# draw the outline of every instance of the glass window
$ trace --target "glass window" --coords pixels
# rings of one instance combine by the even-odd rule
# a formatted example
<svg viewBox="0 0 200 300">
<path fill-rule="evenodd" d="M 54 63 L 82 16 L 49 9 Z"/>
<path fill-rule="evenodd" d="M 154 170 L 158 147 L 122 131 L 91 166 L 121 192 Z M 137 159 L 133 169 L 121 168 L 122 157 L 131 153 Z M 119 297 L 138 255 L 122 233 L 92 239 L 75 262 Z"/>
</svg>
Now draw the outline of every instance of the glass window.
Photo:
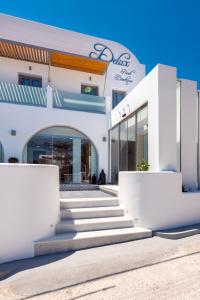
<svg viewBox="0 0 200 300">
<path fill-rule="evenodd" d="M 41 77 L 37 77 L 33 76 L 25 75 L 20 74 L 19 77 L 19 84 L 29 86 L 38 87 L 42 87 L 42 79 Z"/>
<path fill-rule="evenodd" d="M 119 169 L 120 171 L 124 171 L 128 170 L 128 142 L 127 137 L 128 139 L 127 133 L 128 135 L 127 125 L 127 121 L 123 121 L 120 125 L 120 139 L 119 156 Z"/>
<path fill-rule="evenodd" d="M 2 163 L 4 161 L 3 150 L 2 144 L 0 142 L 0 163 Z"/>
<path fill-rule="evenodd" d="M 119 103 L 123 100 L 126 95 L 126 92 L 120 91 L 116 91 L 115 89 L 112 93 L 112 107 L 114 108 Z"/>
<path fill-rule="evenodd" d="M 116 128 L 111 129 L 110 134 L 110 172 L 110 181 L 115 184 L 118 183 L 119 162 L 119 126 L 114 127 Z"/>
<path fill-rule="evenodd" d="M 133 171 L 136 170 L 136 124 L 136 116 L 134 115 L 128 119 L 128 169 L 129 171 Z"/>
<path fill-rule="evenodd" d="M 98 88 L 97 86 L 85 85 L 82 84 L 81 87 L 81 92 L 82 94 L 86 94 L 98 96 Z"/>
<path fill-rule="evenodd" d="M 60 183 L 87 183 L 91 182 L 91 179 L 94 174 L 97 176 L 97 154 L 95 149 L 91 142 L 88 138 L 78 131 L 70 128 L 64 127 L 52 127 L 42 131 L 38 133 L 29 141 L 24 149 L 24 161 L 29 163 L 38 164 L 53 164 L 59 166 L 60 174 Z"/>
<path fill-rule="evenodd" d="M 148 110 L 147 106 L 146 106 L 135 112 L 136 113 L 123 121 L 118 125 L 110 130 L 110 152 L 109 156 L 110 158 L 109 162 L 110 182 L 116 184 L 118 181 L 118 171 L 133 171 L 137 170 L 137 164 L 143 159 L 148 161 Z"/>
<path fill-rule="evenodd" d="M 137 164 L 141 162 L 143 159 L 147 161 L 148 159 L 148 123 L 147 106 L 137 112 L 137 125 L 136 148 L 136 160 Z"/>
</svg>

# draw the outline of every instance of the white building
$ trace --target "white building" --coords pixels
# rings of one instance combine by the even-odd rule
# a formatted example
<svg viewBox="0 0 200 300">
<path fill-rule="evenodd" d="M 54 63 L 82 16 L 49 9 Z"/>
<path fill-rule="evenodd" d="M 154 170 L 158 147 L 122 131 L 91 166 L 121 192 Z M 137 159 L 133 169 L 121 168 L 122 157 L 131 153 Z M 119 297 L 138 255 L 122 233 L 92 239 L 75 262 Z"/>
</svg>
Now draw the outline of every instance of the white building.
<svg viewBox="0 0 200 300">
<path fill-rule="evenodd" d="M 60 168 L 60 183 L 72 183 L 88 182 L 93 174 L 97 176 L 102 168 L 108 175 L 108 130 L 110 126 L 110 113 L 113 107 L 129 93 L 145 75 L 145 66 L 140 64 L 134 55 L 127 49 L 118 43 L 65 30 L 1 14 L 0 20 L 0 140 L 2 147 L 1 161 L 7 162 L 10 157 L 16 157 L 20 162 L 58 164 Z"/>
<path fill-rule="evenodd" d="M 20 162 L 32 165 L 14 165 L 0 164 L 0 181 L 2 193 L 1 210 L 0 221 L 6 222 L 8 215 L 11 221 L 21 215 L 24 205 L 31 216 L 33 210 L 40 217 L 31 220 L 32 236 L 28 235 L 23 241 L 26 246 L 19 248 L 17 255 L 10 254 L 9 259 L 19 257 L 30 257 L 33 253 L 33 240 L 53 235 L 58 216 L 58 206 L 54 200 L 58 195 L 56 191 L 56 167 L 42 166 L 40 164 L 53 164 L 59 166 L 59 182 L 64 184 L 73 183 L 89 183 L 104 169 L 107 176 L 107 183 L 119 184 L 119 199 L 125 210 L 125 214 L 133 220 L 135 224 L 153 230 L 169 228 L 192 224 L 200 223 L 200 195 L 199 191 L 200 181 L 199 169 L 200 165 L 200 149 L 199 145 L 200 133 L 200 98 L 196 82 L 177 78 L 176 67 L 158 65 L 146 76 L 144 67 L 130 51 L 118 43 L 0 14 L 0 162 L 7 162 L 14 157 Z M 136 172 L 137 166 L 142 160 L 149 161 L 149 172 Z M 11 214 L 9 208 L 17 191 L 15 215 Z M 6 235 L 4 252 L 11 248 L 9 239 Z M 23 183 L 26 188 L 22 191 L 18 189 L 19 182 Z M 30 207 L 26 206 L 26 201 L 30 194 Z M 132 239 L 126 235 L 123 241 Z M 9 191 L 10 181 L 14 184 Z M 45 206 L 50 207 L 47 214 Z M 24 228 L 20 227 L 19 232 L 23 232 Z M 33 185 L 36 189 L 32 195 Z M 48 178 L 49 182 L 41 183 Z"/>
</svg>

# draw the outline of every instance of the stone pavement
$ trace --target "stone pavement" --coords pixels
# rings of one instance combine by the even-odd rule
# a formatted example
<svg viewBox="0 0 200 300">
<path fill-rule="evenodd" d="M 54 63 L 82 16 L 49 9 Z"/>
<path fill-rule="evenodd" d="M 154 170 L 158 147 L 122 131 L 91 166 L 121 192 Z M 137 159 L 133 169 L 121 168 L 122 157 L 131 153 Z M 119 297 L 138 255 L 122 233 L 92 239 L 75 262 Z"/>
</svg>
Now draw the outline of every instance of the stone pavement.
<svg viewBox="0 0 200 300">
<path fill-rule="evenodd" d="M 39 298 L 35 296 L 42 296 L 38 299 L 53 299 L 55 298 L 45 298 L 49 292 L 59 292 L 68 287 L 93 280 L 99 278 L 103 278 L 110 275 L 122 273 L 126 271 L 141 269 L 141 268 L 155 266 L 160 263 L 166 261 L 170 262 L 179 257 L 185 257 L 191 254 L 200 252 L 200 235 L 193 236 L 177 240 L 165 239 L 156 236 L 152 238 L 125 243 L 78 251 L 73 253 L 69 253 L 40 257 L 18 261 L 11 263 L 4 264 L 0 266 L 0 274 L 9 277 L 1 281 L 0 286 L 0 300 L 30 299 Z M 118 299 L 116 298 L 95 298 L 98 299 Z M 71 298 L 56 298 L 55 299 L 72 299 Z"/>
</svg>

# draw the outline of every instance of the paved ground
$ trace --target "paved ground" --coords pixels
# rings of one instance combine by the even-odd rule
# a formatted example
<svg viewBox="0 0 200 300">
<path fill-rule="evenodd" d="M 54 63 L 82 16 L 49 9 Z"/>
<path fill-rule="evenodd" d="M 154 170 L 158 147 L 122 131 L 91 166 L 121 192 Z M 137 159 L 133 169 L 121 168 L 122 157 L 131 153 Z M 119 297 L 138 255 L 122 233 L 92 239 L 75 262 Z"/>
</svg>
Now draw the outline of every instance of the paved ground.
<svg viewBox="0 0 200 300">
<path fill-rule="evenodd" d="M 197 235 L 177 240 L 163 239 L 158 237 L 126 243 L 78 251 L 74 253 L 48 256 L 9 263 L 0 266 L 0 274 L 9 275 L 7 272 L 14 275 L 0 282 L 0 300 L 31 299 L 94 299 L 192 299 L 200 299 L 199 287 L 200 271 L 200 236 Z M 97 278 L 105 278 L 99 281 L 70 288 L 69 287 L 92 280 Z M 105 276 L 124 272 L 129 270 L 136 270 L 111 278 Z M 183 290 L 183 297 L 179 294 Z M 183 257 L 178 260 L 174 260 L 178 257 Z M 88 294 L 82 298 L 82 294 Z"/>
<path fill-rule="evenodd" d="M 28 299 L 43 300 L 73 300 L 77 299 L 90 300 L 122 300 L 126 299 L 137 300 L 147 300 L 151 299 L 168 300 L 178 299 L 185 300 L 200 300 L 200 253 L 192 255 L 147 267 L 112 276 L 82 284 L 69 288 L 65 288 L 61 290 L 32 297 Z M 7 296 L 11 291 L 7 290 L 3 296 Z M 12 293 L 11 295 L 15 297 Z"/>
</svg>

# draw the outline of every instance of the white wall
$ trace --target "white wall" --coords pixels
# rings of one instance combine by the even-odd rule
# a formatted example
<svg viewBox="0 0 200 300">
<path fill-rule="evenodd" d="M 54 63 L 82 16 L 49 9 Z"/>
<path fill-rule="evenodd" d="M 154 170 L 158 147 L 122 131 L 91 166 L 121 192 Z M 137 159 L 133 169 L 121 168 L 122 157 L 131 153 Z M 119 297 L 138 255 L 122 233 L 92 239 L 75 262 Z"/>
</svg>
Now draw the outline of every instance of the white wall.
<svg viewBox="0 0 200 300">
<path fill-rule="evenodd" d="M 10 83 L 18 83 L 18 75 L 21 74 L 31 75 L 38 76 L 42 77 L 42 84 L 45 88 L 48 84 L 48 75 L 50 80 L 49 84 L 54 88 L 68 92 L 81 93 L 81 84 L 95 85 L 99 87 L 99 96 L 103 96 L 104 94 L 105 75 L 98 75 L 94 74 L 55 67 L 50 67 L 50 73 L 48 70 L 48 66 L 46 65 L 35 63 L 0 57 L 0 81 L 4 81 Z M 29 70 L 29 66 L 31 66 L 33 70 Z M 88 78 L 91 77 L 91 80 Z"/>
<path fill-rule="evenodd" d="M 182 193 L 182 178 L 181 173 L 165 172 L 119 172 L 119 196 L 120 202 L 124 204 L 126 214 L 133 218 L 136 225 L 155 230 L 167 229 L 200 223 L 200 192 L 192 193 L 188 192 L 186 193 Z"/>
<path fill-rule="evenodd" d="M 181 169 L 183 184 L 187 186 L 193 190 L 197 189 L 197 143 L 198 139 L 197 134 L 198 119 L 197 110 L 198 103 L 197 98 L 197 83 L 193 81 L 187 80 L 181 80 L 180 88 L 181 98 Z"/>
<path fill-rule="evenodd" d="M 67 70 L 66 72 L 60 68 L 52 68 L 52 83 L 56 85 L 55 87 L 61 88 L 64 74 L 70 74 L 66 77 L 64 89 L 65 90 L 69 88 L 69 91 L 73 91 L 74 84 L 77 80 L 77 89 L 79 90 L 80 87 L 79 80 L 83 80 L 87 83 L 95 84 L 100 81 L 100 89 L 104 89 L 104 79 L 106 79 L 105 90 L 105 96 L 112 96 L 112 89 L 115 89 L 128 92 L 137 85 L 140 80 L 145 77 L 145 66 L 139 63 L 139 61 L 131 51 L 119 43 L 112 41 L 75 32 L 55 27 L 40 23 L 9 16 L 4 14 L 0 14 L 0 37 L 2 40 L 13 41 L 46 49 L 51 49 L 80 56 L 90 57 L 93 59 L 108 61 L 108 67 L 107 74 L 101 76 L 90 74 L 92 78 L 91 82 L 88 82 L 88 73 Z M 125 65 L 120 62 L 125 60 Z"/>
<path fill-rule="evenodd" d="M 58 166 L 14 164 L 0 164 L 0 263 L 8 261 L 30 257 L 34 257 L 34 241 L 46 237 L 53 235 L 55 231 L 55 226 L 59 219 L 59 214 L 60 210 L 59 205 L 59 175 Z"/>
<path fill-rule="evenodd" d="M 45 128 L 53 126 L 64 126 L 71 127 L 80 131 L 90 139 L 96 148 L 99 160 L 99 171 L 103 168 L 107 175 L 108 167 L 108 143 L 107 116 L 103 114 L 89 113 L 69 110 L 57 109 L 50 107 L 46 108 L 40 107 L 35 107 L 2 103 L 0 105 L 0 141 L 2 144 L 4 151 L 5 162 L 7 162 L 9 157 L 13 156 L 18 158 L 22 162 L 23 149 L 25 145 L 33 135 L 34 135 L 39 131 Z M 12 129 L 16 130 L 16 136 L 11 136 L 10 131 Z M 102 139 L 105 136 L 107 139 L 105 143 Z"/>
<path fill-rule="evenodd" d="M 151 171 L 170 170 L 176 170 L 177 166 L 176 134 L 176 68 L 162 65 L 157 65 L 124 99 L 115 109 L 111 111 L 111 128 L 123 120 L 122 119 L 123 110 L 125 110 L 127 116 L 134 112 L 144 104 L 148 103 L 148 158 L 150 165 Z"/>
</svg>

